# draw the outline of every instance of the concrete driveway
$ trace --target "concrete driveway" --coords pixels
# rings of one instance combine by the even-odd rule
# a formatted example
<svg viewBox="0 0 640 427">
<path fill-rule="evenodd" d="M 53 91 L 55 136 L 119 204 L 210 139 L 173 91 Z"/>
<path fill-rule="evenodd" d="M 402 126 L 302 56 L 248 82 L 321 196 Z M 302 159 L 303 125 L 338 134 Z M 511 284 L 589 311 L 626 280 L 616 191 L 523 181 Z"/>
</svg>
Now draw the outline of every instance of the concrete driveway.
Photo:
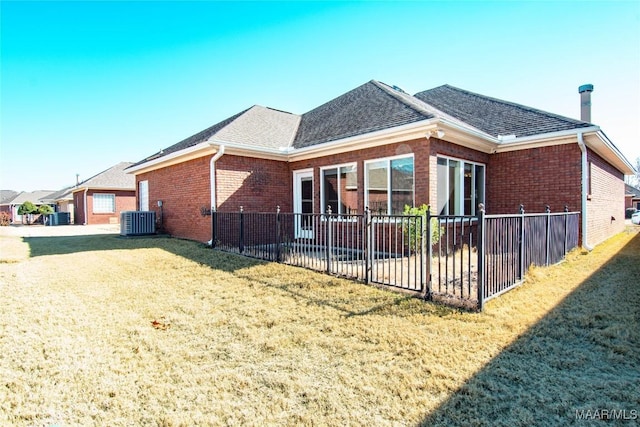
<svg viewBox="0 0 640 427">
<path fill-rule="evenodd" d="M 105 224 L 103 225 L 66 225 L 54 226 L 32 225 L 13 225 L 4 227 L 0 227 L 0 236 L 36 237 L 65 236 L 85 235 L 106 234 L 118 234 L 120 231 L 120 224 Z"/>
</svg>

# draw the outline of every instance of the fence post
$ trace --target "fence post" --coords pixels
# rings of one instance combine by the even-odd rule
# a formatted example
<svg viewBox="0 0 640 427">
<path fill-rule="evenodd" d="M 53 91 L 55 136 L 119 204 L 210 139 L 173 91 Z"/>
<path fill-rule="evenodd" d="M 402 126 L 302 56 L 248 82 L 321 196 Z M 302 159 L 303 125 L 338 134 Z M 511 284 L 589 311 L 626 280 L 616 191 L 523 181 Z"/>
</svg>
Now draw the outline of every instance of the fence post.
<svg viewBox="0 0 640 427">
<path fill-rule="evenodd" d="M 485 213 L 484 204 L 479 204 L 478 219 L 478 261 L 477 293 L 478 295 L 478 309 L 482 312 L 484 303 L 484 290 L 486 278 L 485 275 L 485 223 L 484 225 L 485 217 Z"/>
<path fill-rule="evenodd" d="M 421 253 L 422 271 L 421 270 L 422 280 L 426 282 L 424 298 L 431 300 L 432 296 L 431 291 L 431 267 L 432 235 L 433 231 L 431 228 L 431 220 L 430 207 L 429 205 L 423 218 L 425 222 L 423 225 L 423 229 Z"/>
<path fill-rule="evenodd" d="M 212 234 L 211 245 L 212 249 L 215 249 L 216 245 L 217 235 L 217 227 L 216 229 L 217 223 L 217 212 L 214 206 L 211 207 L 212 227 Z"/>
<path fill-rule="evenodd" d="M 325 231 L 326 261 L 326 269 L 327 273 L 331 273 L 331 251 L 332 241 L 331 243 L 332 238 L 331 234 L 330 225 L 332 210 L 329 204 L 326 211 Z"/>
<path fill-rule="evenodd" d="M 550 207 L 549 205 L 545 205 L 545 211 L 547 215 L 546 218 L 546 237 L 545 258 L 545 265 L 549 266 L 550 244 Z"/>
<path fill-rule="evenodd" d="M 520 204 L 519 208 L 520 218 L 520 231 L 519 254 L 520 260 L 519 271 L 520 275 L 519 276 L 520 280 L 524 280 L 525 268 L 525 229 L 524 225 L 525 219 L 525 212 L 524 205 Z"/>
<path fill-rule="evenodd" d="M 244 225 L 243 210 L 243 206 L 240 206 L 239 217 L 239 253 L 243 254 L 244 248 Z"/>
<path fill-rule="evenodd" d="M 563 258 L 566 256 L 567 252 L 567 246 L 568 226 L 568 215 L 569 209 L 568 205 L 565 205 L 564 208 L 564 247 Z"/>
<path fill-rule="evenodd" d="M 366 284 L 370 284 L 370 255 L 369 251 L 372 246 L 371 239 L 371 213 L 369 208 L 365 206 L 365 212 L 364 219 L 365 223 L 363 229 L 363 241 L 366 243 L 363 243 L 364 258 L 365 264 L 364 279 Z"/>
<path fill-rule="evenodd" d="M 281 206 L 277 205 L 276 214 L 276 260 L 277 262 L 281 262 L 281 233 L 280 212 L 280 207 Z"/>
</svg>

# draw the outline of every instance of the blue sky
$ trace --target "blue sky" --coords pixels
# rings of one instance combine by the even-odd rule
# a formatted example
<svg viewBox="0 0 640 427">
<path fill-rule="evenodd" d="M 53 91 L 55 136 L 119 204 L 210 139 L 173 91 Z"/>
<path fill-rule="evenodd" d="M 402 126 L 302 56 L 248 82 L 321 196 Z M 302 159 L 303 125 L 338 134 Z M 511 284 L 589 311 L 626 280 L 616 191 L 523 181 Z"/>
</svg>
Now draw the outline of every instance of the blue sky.
<svg viewBox="0 0 640 427">
<path fill-rule="evenodd" d="M 600 126 L 633 164 L 640 155 L 640 1 L 570 2 L 473 1 L 459 2 L 123 2 L 20 2 L 0 1 L 0 188 L 17 190 L 58 189 L 74 183 L 77 172 L 83 180 L 121 161 L 137 161 L 253 105 L 258 104 L 301 114 L 374 78 L 413 93 L 446 84 L 579 119 L 578 85 L 594 83 L 592 121 Z"/>
</svg>

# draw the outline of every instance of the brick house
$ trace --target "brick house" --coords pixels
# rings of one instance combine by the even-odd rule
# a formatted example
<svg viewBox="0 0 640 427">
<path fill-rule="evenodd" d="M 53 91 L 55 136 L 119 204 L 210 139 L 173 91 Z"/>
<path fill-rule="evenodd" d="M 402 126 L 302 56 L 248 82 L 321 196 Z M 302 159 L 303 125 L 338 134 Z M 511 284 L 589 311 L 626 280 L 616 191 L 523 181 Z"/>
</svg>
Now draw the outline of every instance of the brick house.
<svg viewBox="0 0 640 427">
<path fill-rule="evenodd" d="M 0 212 L 6 212 L 9 216 L 10 222 L 15 224 L 20 223 L 26 223 L 30 221 L 41 221 L 39 214 L 33 214 L 26 217 L 17 213 L 22 204 L 28 201 L 34 204 L 34 206 L 39 207 L 46 204 L 52 207 L 54 206 L 51 196 L 54 192 L 51 190 L 40 190 L 29 192 L 18 192 L 7 190 L 3 190 L 2 199 L 0 202 Z"/>
<path fill-rule="evenodd" d="M 625 208 L 629 209 L 634 208 L 640 211 L 640 189 L 627 184 L 625 184 Z"/>
<path fill-rule="evenodd" d="M 137 163 L 127 170 L 136 176 L 139 208 L 162 210 L 163 228 L 175 236 L 207 242 L 211 235 L 210 217 L 203 215 L 210 208 L 222 211 L 275 211 L 278 204 L 284 212 L 324 212 L 329 205 L 335 214 L 362 213 L 366 207 L 381 213 L 400 213 L 404 205 L 429 204 L 436 214 L 476 215 L 478 203 L 485 203 L 487 213 L 516 213 L 521 203 L 527 212 L 544 212 L 546 204 L 554 211 L 570 210 L 583 212 L 581 231 L 584 246 L 591 247 L 624 228 L 624 175 L 633 173 L 633 168 L 597 125 L 481 95 L 446 85 L 411 95 L 396 87 L 372 80 L 302 115 L 288 113 L 260 106 L 254 106 Z"/>
<path fill-rule="evenodd" d="M 87 225 L 92 224 L 119 224 L 120 211 L 136 210 L 136 190 L 135 178 L 124 170 L 131 166 L 132 162 L 122 162 L 80 183 L 71 190 L 73 210 L 74 223 Z"/>
</svg>

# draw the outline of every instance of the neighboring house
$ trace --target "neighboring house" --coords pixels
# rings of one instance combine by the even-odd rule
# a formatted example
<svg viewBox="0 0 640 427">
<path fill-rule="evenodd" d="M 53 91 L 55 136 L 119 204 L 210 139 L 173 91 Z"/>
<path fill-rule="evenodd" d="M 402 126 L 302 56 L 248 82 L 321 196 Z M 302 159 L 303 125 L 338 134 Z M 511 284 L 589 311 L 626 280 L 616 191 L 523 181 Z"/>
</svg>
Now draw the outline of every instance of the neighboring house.
<svg viewBox="0 0 640 427">
<path fill-rule="evenodd" d="M 74 225 L 74 214 L 73 191 L 76 187 L 67 187 L 52 194 L 48 196 L 55 204 L 55 212 L 64 212 L 69 213 L 69 223 Z"/>
<path fill-rule="evenodd" d="M 283 212 L 324 212 L 329 205 L 334 214 L 362 213 L 366 206 L 380 213 L 401 214 L 404 205 L 430 204 L 436 214 L 477 215 L 479 202 L 486 204 L 486 213 L 517 213 L 521 203 L 527 212 L 544 212 L 546 204 L 555 212 L 568 208 L 582 213 L 581 234 L 584 246 L 589 247 L 622 230 L 624 226 L 624 175 L 633 173 L 634 169 L 598 126 L 444 85 L 412 96 L 398 88 L 372 80 L 302 115 L 296 115 L 256 105 L 139 162 L 127 170 L 136 176 L 139 209 L 162 210 L 163 228 L 175 236 L 206 242 L 211 238 L 211 218 L 201 214 L 210 208 L 222 211 L 275 211 L 278 204 Z"/>
<path fill-rule="evenodd" d="M 635 208 L 640 211 L 640 189 L 627 184 L 625 184 L 625 208 Z"/>
<path fill-rule="evenodd" d="M 8 212 L 12 223 L 25 223 L 29 220 L 35 221 L 40 215 L 32 215 L 30 219 L 25 218 L 17 213 L 21 205 L 27 201 L 31 202 L 37 207 L 44 205 L 54 206 L 51 199 L 48 197 L 54 192 L 51 190 L 42 190 L 30 192 L 14 192 L 13 196 L 11 196 L 11 192 L 3 189 L 3 196 L 7 196 L 0 203 L 0 211 Z"/>
<path fill-rule="evenodd" d="M 120 211 L 136 210 L 135 178 L 124 171 L 124 170 L 133 164 L 129 162 L 122 162 L 80 183 L 71 190 L 73 202 L 75 224 L 118 224 L 120 219 Z"/>
</svg>

